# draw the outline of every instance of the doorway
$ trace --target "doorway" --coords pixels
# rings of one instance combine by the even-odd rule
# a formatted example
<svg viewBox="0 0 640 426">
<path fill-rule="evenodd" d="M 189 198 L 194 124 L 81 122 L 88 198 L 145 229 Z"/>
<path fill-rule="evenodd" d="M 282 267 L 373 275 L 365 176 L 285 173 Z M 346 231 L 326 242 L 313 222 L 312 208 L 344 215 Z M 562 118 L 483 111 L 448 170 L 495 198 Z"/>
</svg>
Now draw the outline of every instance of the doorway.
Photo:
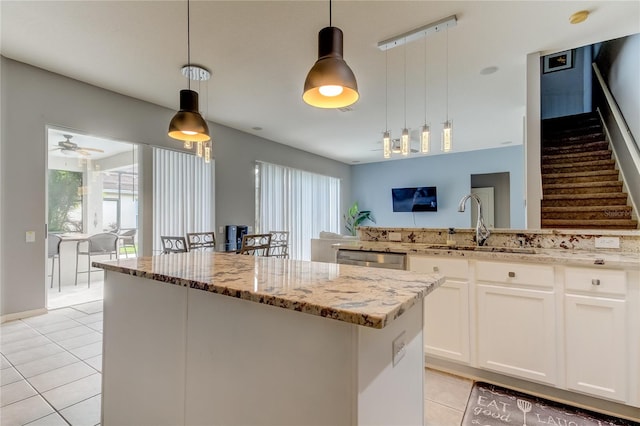
<svg viewBox="0 0 640 426">
<path fill-rule="evenodd" d="M 89 261 L 114 259 L 118 257 L 135 257 L 138 252 L 138 222 L 139 214 L 138 191 L 138 149 L 135 144 L 86 135 L 62 129 L 48 128 L 47 135 L 47 269 L 45 283 L 47 290 L 47 309 L 54 309 L 103 299 L 103 271 L 93 268 L 89 271 Z M 108 234 L 113 248 L 108 254 L 97 254 L 91 248 L 98 234 Z"/>
<path fill-rule="evenodd" d="M 482 201 L 483 207 L 483 215 L 486 223 L 489 228 L 510 228 L 510 172 L 502 172 L 498 173 L 478 174 L 470 175 L 471 192 L 479 195 Z M 471 213 L 471 227 L 475 228 L 477 219 L 477 209 L 472 208 Z M 493 219 L 489 218 L 492 214 Z"/>
</svg>

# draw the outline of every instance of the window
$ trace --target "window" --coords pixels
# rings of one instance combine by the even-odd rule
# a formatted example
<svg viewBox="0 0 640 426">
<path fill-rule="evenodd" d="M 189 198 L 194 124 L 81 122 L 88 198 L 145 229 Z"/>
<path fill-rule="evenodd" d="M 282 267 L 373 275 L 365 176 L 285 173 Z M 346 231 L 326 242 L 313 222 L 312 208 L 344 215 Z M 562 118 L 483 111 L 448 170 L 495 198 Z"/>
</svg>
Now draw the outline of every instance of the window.
<svg viewBox="0 0 640 426">
<path fill-rule="evenodd" d="M 310 260 L 310 241 L 322 231 L 339 233 L 340 221 L 340 179 L 264 162 L 256 162 L 256 232 L 289 231 L 289 254 L 292 259 Z"/>
<path fill-rule="evenodd" d="M 190 154 L 158 148 L 153 148 L 153 191 L 154 195 L 153 200 L 153 249 L 156 254 L 162 251 L 160 236 L 184 236 L 190 232 L 206 232 L 213 231 L 215 226 L 213 163 L 205 163 L 203 159 Z"/>
<path fill-rule="evenodd" d="M 63 170 L 56 170 L 50 169 L 48 179 L 48 228 L 49 232 L 83 232 L 83 215 L 82 208 L 83 204 L 82 200 L 83 176 L 82 172 Z"/>
</svg>

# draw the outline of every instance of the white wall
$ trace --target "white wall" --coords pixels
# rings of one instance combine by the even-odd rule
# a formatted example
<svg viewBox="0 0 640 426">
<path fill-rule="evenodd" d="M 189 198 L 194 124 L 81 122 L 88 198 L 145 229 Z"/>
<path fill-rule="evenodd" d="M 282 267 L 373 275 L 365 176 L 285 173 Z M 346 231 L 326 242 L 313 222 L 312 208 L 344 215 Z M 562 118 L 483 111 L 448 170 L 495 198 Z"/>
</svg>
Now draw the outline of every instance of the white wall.
<svg viewBox="0 0 640 426">
<path fill-rule="evenodd" d="M 465 195 L 470 193 L 471 183 L 470 175 L 505 172 L 510 173 L 510 223 L 512 228 L 523 229 L 525 222 L 524 197 L 523 149 L 522 145 L 510 147 L 427 156 L 353 166 L 351 192 L 354 200 L 359 201 L 359 207 L 363 210 L 371 210 L 376 221 L 376 226 L 393 227 L 447 227 L 470 228 L 470 208 L 463 213 L 457 211 L 459 200 Z M 437 186 L 438 212 L 392 212 L 391 188 L 418 186 Z"/>
<path fill-rule="evenodd" d="M 1 57 L 2 117 L 2 138 L 0 171 L 2 184 L 0 188 L 0 247 L 2 267 L 0 271 L 0 316 L 44 308 L 46 304 L 45 280 L 46 258 L 44 227 L 46 220 L 46 126 L 51 125 L 110 139 L 177 149 L 182 148 L 166 135 L 168 124 L 175 111 L 112 92 L 11 60 Z M 341 178 L 343 183 L 344 200 L 349 200 L 350 170 L 348 165 L 310 154 L 222 126 L 210 123 L 216 160 L 216 217 L 219 225 L 242 222 L 253 225 L 254 209 L 253 166 L 254 160 L 263 160 L 292 166 Z M 141 156 L 146 162 L 141 165 L 142 176 L 147 179 L 140 196 L 150 218 L 150 150 L 143 147 Z M 150 234 L 150 220 L 141 219 L 141 228 L 147 239 Z M 35 243 L 25 243 L 25 231 L 36 231 Z"/>
</svg>

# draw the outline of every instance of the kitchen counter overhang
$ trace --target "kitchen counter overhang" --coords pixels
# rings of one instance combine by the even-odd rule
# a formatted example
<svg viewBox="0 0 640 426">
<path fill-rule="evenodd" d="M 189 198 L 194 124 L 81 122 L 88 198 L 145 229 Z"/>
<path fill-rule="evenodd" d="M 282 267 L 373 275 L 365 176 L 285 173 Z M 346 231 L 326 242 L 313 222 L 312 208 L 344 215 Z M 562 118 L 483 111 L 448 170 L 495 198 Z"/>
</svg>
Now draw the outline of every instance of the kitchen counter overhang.
<svg viewBox="0 0 640 426">
<path fill-rule="evenodd" d="M 194 252 L 92 263 L 94 267 L 148 279 L 171 285 L 177 285 L 337 320 L 373 328 L 382 328 L 395 319 L 440 285 L 444 280 L 439 274 L 427 275 L 403 271 L 375 270 L 355 266 L 262 257 L 245 256 L 223 253 Z"/>
</svg>

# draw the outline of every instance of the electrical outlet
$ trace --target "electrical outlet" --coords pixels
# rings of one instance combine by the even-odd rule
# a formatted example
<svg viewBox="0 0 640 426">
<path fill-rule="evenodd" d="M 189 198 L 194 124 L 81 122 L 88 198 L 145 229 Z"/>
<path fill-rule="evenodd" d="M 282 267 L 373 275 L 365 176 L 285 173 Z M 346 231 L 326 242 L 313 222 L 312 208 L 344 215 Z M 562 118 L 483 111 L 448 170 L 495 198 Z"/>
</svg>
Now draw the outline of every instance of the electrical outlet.
<svg viewBox="0 0 640 426">
<path fill-rule="evenodd" d="M 400 360 L 404 357 L 406 351 L 405 332 L 403 331 L 397 338 L 393 340 L 392 345 L 392 360 L 393 366 L 396 366 Z"/>
<path fill-rule="evenodd" d="M 25 236 L 25 240 L 27 243 L 31 243 L 35 242 L 35 231 L 27 231 Z"/>
<path fill-rule="evenodd" d="M 248 233 L 253 233 L 253 228 L 252 226 L 248 226 L 247 229 L 248 229 Z"/>
<path fill-rule="evenodd" d="M 620 248 L 620 241 L 619 237 L 596 237 L 595 240 L 595 248 Z"/>
<path fill-rule="evenodd" d="M 397 232 L 389 232 L 388 237 L 390 242 L 391 241 L 400 242 L 401 240 L 401 233 Z"/>
</svg>

